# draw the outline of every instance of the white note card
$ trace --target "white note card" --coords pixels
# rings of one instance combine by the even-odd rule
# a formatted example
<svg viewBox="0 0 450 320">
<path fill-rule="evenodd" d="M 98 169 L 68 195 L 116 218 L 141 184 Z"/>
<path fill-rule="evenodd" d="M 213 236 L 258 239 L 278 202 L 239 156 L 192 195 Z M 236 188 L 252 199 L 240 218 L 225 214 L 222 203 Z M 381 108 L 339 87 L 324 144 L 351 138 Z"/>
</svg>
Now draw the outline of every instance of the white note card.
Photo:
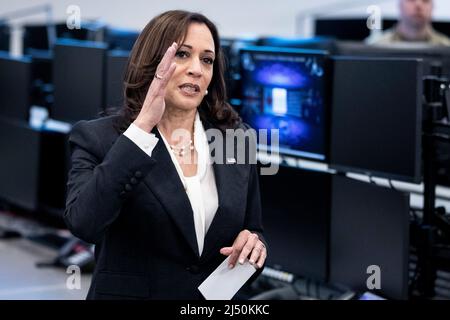
<svg viewBox="0 0 450 320">
<path fill-rule="evenodd" d="M 256 272 L 256 268 L 250 264 L 247 259 L 243 265 L 238 263 L 231 269 L 228 268 L 228 263 L 229 257 L 222 262 L 198 288 L 206 300 L 230 300 L 252 275 Z"/>
</svg>

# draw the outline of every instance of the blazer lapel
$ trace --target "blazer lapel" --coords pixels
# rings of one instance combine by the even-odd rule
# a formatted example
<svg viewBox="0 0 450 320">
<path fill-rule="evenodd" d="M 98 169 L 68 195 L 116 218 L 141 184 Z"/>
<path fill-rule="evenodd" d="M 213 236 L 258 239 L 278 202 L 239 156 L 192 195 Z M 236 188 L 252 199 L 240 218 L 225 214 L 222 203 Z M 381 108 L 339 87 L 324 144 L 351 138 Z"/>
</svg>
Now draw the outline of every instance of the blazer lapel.
<svg viewBox="0 0 450 320">
<path fill-rule="evenodd" d="M 224 203 L 226 203 L 225 197 L 226 197 L 225 191 L 227 190 L 227 186 L 229 182 L 227 178 L 227 169 L 225 165 L 221 165 L 214 163 L 213 165 L 218 195 L 218 208 L 213 219 L 209 228 L 205 236 L 204 246 L 202 254 L 202 259 L 207 259 L 210 254 L 217 250 L 220 245 L 220 241 L 222 234 L 228 230 L 229 216 L 227 216 L 227 212 L 224 208 Z"/>
<path fill-rule="evenodd" d="M 227 143 L 227 139 L 232 139 L 223 133 L 223 157 L 221 163 L 213 162 L 213 167 L 218 195 L 218 209 L 205 236 L 204 248 L 202 255 L 202 259 L 206 259 L 213 253 L 219 250 L 222 243 L 223 237 L 227 238 L 234 230 L 239 230 L 239 217 L 231 216 L 235 211 L 233 208 L 240 205 L 240 196 L 242 196 L 242 190 L 246 190 L 243 184 L 246 180 L 241 171 L 239 166 L 235 164 L 227 164 L 225 150 Z M 205 130 L 213 126 L 209 123 L 204 123 Z M 210 153 L 211 151 L 211 141 L 209 141 L 210 145 Z M 233 148 L 236 148 L 235 143 Z M 236 149 L 234 154 L 236 155 Z"/>
<path fill-rule="evenodd" d="M 171 217 L 196 255 L 200 257 L 196 236 L 192 208 L 177 171 L 156 127 L 153 132 L 160 140 L 153 150 L 151 159 L 155 164 L 149 174 L 145 177 L 144 182 L 151 190 Z M 223 158 L 221 163 L 213 162 L 213 167 L 218 195 L 218 208 L 207 232 L 205 236 L 204 246 L 201 258 L 202 260 L 206 259 L 213 253 L 217 251 L 223 242 L 223 237 L 228 238 L 230 234 L 242 227 L 239 222 L 241 217 L 230 216 L 235 206 L 241 205 L 242 190 L 245 190 L 245 182 L 247 178 L 239 165 L 231 164 L 227 164 L 225 150 L 226 144 L 226 140 L 231 138 L 223 134 Z M 214 128 L 210 122 L 203 121 L 204 129 Z M 211 155 L 211 141 L 209 141 Z"/>
<path fill-rule="evenodd" d="M 198 246 L 196 236 L 192 208 L 188 197 L 185 191 L 177 171 L 158 131 L 155 128 L 153 132 L 160 140 L 153 150 L 151 159 L 155 160 L 155 164 L 149 174 L 145 177 L 144 182 L 154 193 L 180 230 L 194 252 L 199 256 Z"/>
</svg>

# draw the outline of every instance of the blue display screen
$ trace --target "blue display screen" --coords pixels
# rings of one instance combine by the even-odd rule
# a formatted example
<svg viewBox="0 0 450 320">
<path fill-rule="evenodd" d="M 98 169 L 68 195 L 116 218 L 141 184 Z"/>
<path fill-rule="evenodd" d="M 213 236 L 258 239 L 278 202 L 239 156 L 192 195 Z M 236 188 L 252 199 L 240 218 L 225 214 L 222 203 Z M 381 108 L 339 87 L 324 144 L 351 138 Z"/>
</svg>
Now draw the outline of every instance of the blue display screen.
<svg viewBox="0 0 450 320">
<path fill-rule="evenodd" d="M 280 152 L 301 157 L 319 160 L 325 160 L 326 131 L 325 102 L 325 64 L 326 54 L 294 49 L 284 49 L 256 47 L 241 49 L 242 104 L 241 113 L 243 120 L 255 129 L 278 129 Z M 270 135 L 268 141 L 259 147 L 266 147 L 271 144 Z"/>
</svg>

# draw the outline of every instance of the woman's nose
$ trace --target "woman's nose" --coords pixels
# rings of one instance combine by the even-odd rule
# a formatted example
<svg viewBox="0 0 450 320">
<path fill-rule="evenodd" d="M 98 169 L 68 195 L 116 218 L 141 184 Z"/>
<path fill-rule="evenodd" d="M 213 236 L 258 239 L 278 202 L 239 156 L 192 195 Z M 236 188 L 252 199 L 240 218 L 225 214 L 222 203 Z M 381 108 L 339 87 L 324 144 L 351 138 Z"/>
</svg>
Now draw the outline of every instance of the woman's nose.
<svg viewBox="0 0 450 320">
<path fill-rule="evenodd" d="M 188 69 L 188 74 L 193 76 L 198 77 L 202 75 L 203 73 L 201 64 L 199 60 L 200 59 L 192 59 Z"/>
</svg>

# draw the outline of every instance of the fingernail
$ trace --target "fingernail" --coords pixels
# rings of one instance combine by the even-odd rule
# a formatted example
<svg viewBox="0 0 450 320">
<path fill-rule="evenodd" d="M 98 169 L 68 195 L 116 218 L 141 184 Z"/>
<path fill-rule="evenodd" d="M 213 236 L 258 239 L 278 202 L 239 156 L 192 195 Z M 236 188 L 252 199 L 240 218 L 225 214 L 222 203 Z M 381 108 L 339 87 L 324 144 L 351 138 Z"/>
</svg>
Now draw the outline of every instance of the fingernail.
<svg viewBox="0 0 450 320">
<path fill-rule="evenodd" d="M 252 264 L 254 264 L 254 260 L 252 259 L 248 261 Z"/>
<path fill-rule="evenodd" d="M 239 262 L 241 264 L 245 263 L 244 262 L 244 259 L 240 259 Z"/>
<path fill-rule="evenodd" d="M 233 267 L 233 264 L 229 264 L 228 267 L 230 269 L 234 268 Z"/>
</svg>

